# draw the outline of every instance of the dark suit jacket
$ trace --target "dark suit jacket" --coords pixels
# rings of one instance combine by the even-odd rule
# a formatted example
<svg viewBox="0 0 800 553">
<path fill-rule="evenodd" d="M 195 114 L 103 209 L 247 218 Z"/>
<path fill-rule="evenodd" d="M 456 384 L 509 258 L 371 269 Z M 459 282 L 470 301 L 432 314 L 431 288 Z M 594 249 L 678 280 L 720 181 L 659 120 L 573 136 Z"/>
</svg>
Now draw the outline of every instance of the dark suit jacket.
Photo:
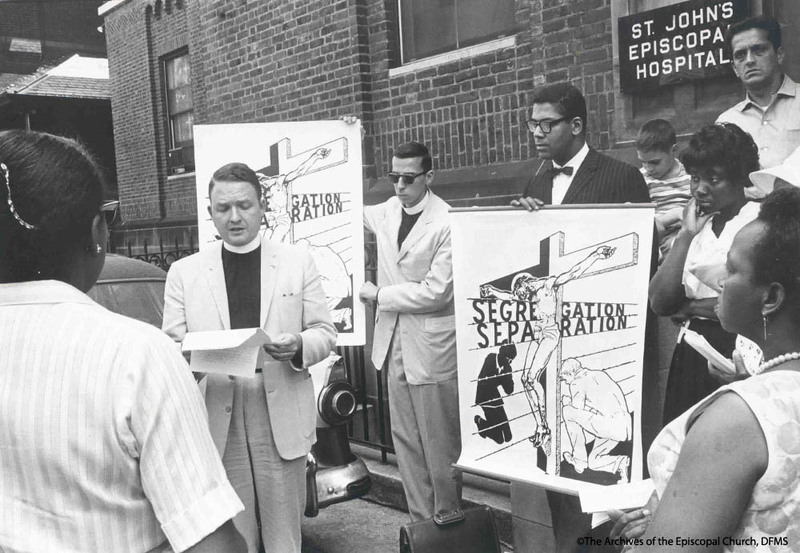
<svg viewBox="0 0 800 553">
<path fill-rule="evenodd" d="M 590 149 L 588 154 L 576 173 L 561 204 L 626 203 L 650 203 L 648 188 L 642 175 L 635 167 Z M 522 196 L 536 198 L 547 204 L 552 203 L 552 161 L 546 160 L 528 182 Z"/>
</svg>

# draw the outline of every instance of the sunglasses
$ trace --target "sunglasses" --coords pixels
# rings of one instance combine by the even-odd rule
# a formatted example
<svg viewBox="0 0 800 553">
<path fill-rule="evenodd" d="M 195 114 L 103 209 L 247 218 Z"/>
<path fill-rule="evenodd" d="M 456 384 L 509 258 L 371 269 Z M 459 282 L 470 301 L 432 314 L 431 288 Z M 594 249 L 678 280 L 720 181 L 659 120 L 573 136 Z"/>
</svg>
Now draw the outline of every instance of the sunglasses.
<svg viewBox="0 0 800 553">
<path fill-rule="evenodd" d="M 108 200 L 103 203 L 100 209 L 100 211 L 104 216 L 107 227 L 110 227 L 116 220 L 119 209 L 119 200 Z"/>
<path fill-rule="evenodd" d="M 409 185 L 413 183 L 419 176 L 424 175 L 430 171 L 423 171 L 415 174 L 413 173 L 400 173 L 392 172 L 388 173 L 389 180 L 394 184 L 396 184 L 402 179 L 403 185 Z"/>
</svg>

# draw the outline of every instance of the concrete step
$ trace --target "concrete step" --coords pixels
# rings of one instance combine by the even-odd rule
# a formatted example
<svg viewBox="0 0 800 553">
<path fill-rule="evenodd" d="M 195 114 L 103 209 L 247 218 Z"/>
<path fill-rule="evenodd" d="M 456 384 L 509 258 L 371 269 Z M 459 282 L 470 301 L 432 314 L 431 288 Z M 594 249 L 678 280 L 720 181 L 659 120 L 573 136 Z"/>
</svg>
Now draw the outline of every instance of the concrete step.
<svg viewBox="0 0 800 553">
<path fill-rule="evenodd" d="M 477 505 L 488 505 L 493 509 L 500 539 L 505 552 L 514 552 L 510 492 L 510 483 L 466 473 L 463 476 L 462 504 L 466 507 Z M 373 482 L 371 490 L 364 499 L 407 512 L 407 505 L 394 454 L 388 454 L 386 463 L 382 462 L 379 450 L 351 442 L 352 451 L 364 460 L 371 474 Z"/>
</svg>

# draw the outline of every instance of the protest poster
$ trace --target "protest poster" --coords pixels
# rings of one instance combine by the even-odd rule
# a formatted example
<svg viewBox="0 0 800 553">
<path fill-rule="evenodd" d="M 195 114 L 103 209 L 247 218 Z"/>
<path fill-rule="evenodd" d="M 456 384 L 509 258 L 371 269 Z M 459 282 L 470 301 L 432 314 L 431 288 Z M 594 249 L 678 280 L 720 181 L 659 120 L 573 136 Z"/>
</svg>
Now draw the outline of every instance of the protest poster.
<svg viewBox="0 0 800 553">
<path fill-rule="evenodd" d="M 465 470 L 575 494 L 592 486 L 620 484 L 641 479 L 643 465 L 641 442 L 641 392 L 643 349 L 653 225 L 653 208 L 647 205 L 612 205 L 604 206 L 553 206 L 534 213 L 512 208 L 468 208 L 451 210 L 454 282 L 462 451 L 458 464 Z"/>
<path fill-rule="evenodd" d="M 201 250 L 219 238 L 208 211 L 208 184 L 214 172 L 227 163 L 243 162 L 257 173 L 267 208 L 262 223 L 262 235 L 273 241 L 303 245 L 310 251 L 320 273 L 321 283 L 328 300 L 328 307 L 338 332 L 337 346 L 363 345 L 365 341 L 365 318 L 363 305 L 354 295 L 364 281 L 364 260 L 362 198 L 362 168 L 360 123 L 350 124 L 340 121 L 317 121 L 238 124 L 194 125 L 198 226 L 198 238 Z"/>
</svg>

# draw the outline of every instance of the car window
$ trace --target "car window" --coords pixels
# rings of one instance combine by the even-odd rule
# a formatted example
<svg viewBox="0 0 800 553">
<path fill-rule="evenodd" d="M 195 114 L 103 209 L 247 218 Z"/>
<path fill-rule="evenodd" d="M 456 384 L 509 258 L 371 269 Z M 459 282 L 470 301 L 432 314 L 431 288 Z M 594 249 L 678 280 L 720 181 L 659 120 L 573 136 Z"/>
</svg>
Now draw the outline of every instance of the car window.
<svg viewBox="0 0 800 553">
<path fill-rule="evenodd" d="M 126 282 L 113 282 L 99 283 L 89 292 L 89 296 L 101 305 L 112 311 L 153 325 L 161 329 L 163 313 L 163 303 L 165 283 L 161 281 L 140 281 Z"/>
</svg>

